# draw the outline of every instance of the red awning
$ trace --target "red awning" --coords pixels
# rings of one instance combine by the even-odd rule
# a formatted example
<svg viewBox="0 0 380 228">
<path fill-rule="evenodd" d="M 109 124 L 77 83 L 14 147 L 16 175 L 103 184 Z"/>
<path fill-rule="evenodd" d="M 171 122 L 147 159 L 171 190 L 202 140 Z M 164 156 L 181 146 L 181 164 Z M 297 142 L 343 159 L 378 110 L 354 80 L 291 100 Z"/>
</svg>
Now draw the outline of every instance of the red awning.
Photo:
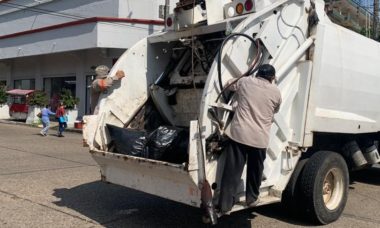
<svg viewBox="0 0 380 228">
<path fill-rule="evenodd" d="M 10 90 L 6 92 L 7 94 L 12 95 L 27 95 L 34 92 L 34 90 L 28 90 L 16 89 L 12 89 L 14 90 Z"/>
</svg>

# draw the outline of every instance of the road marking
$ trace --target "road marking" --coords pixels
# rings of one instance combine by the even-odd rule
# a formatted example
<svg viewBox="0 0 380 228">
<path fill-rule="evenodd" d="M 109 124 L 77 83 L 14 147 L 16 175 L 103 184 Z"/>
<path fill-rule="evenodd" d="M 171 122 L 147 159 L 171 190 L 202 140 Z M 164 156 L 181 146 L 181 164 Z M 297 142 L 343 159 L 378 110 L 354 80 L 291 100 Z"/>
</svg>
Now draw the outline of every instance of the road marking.
<svg viewBox="0 0 380 228">
<path fill-rule="evenodd" d="M 84 166 L 74 166 L 68 167 L 56 168 L 46 169 L 32 170 L 28 171 L 24 171 L 9 173 L 0 174 L 0 176 L 16 175 L 19 174 L 27 174 L 40 172 L 53 171 L 59 170 L 72 169 L 78 168 L 91 167 L 96 167 L 96 165 L 88 165 Z"/>
</svg>

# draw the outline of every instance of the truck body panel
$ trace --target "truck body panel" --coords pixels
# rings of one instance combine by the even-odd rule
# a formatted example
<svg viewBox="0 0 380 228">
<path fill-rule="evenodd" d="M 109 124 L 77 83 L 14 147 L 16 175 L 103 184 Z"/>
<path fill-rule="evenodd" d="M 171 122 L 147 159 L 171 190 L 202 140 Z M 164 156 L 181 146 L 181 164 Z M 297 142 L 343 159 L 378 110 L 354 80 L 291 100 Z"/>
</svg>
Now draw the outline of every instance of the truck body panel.
<svg viewBox="0 0 380 228">
<path fill-rule="evenodd" d="M 224 86 L 228 80 L 238 77 L 246 71 L 256 56 L 260 55 L 264 63 L 269 63 L 275 66 L 277 73 L 277 84 L 282 94 L 282 104 L 279 112 L 275 116 L 271 130 L 260 193 L 261 205 L 280 201 L 282 192 L 285 188 L 302 154 L 313 146 L 315 133 L 338 133 L 342 134 L 375 133 L 379 131 L 380 105 L 376 102 L 380 92 L 376 87 L 380 82 L 379 68 L 380 52 L 378 43 L 341 27 L 331 22 L 324 13 L 324 4 L 322 0 L 310 1 L 287 0 L 273 1 L 254 1 L 264 6 L 260 11 L 242 16 L 220 20 L 220 11 L 210 14 L 209 25 L 201 25 L 179 31 L 169 31 L 156 34 L 142 40 L 124 53 L 109 73 L 113 76 L 117 70 L 124 70 L 127 76 L 117 85 L 101 96 L 99 103 L 99 112 L 89 119 L 85 133 L 92 155 L 100 166 L 102 178 L 106 181 L 135 189 L 197 207 L 201 206 L 201 190 L 205 179 L 212 185 L 212 194 L 217 200 L 221 183 L 221 173 L 224 167 L 225 158 L 224 154 L 217 155 L 208 153 L 206 140 L 216 132 L 224 133 L 234 107 L 233 100 L 225 101 L 223 97 L 219 99 L 221 92 L 219 84 L 217 55 L 215 55 L 207 73 L 200 73 L 200 66 L 194 66 L 193 58 L 205 43 L 224 39 L 228 29 L 232 27 L 232 34 L 238 33 L 252 35 L 261 46 L 255 45 L 247 38 L 239 36 L 227 41 L 221 53 L 221 82 Z M 106 123 L 121 127 L 127 127 L 150 98 L 168 124 L 189 128 L 188 161 L 181 165 L 113 153 L 109 145 L 111 140 L 106 128 Z M 166 75 L 171 78 L 171 85 L 177 89 L 177 104 L 170 104 L 167 93 L 171 91 L 162 87 L 157 83 Z M 241 202 L 245 202 L 245 169 L 244 169 L 239 188 Z M 192 70 L 186 75 L 181 75 L 182 67 L 191 64 Z M 216 109 L 216 116 L 223 124 L 223 128 L 210 113 L 211 108 Z M 195 80 L 207 78 L 202 88 L 197 87 Z M 247 208 L 242 204 L 236 204 L 232 211 Z M 318 24 L 310 25 L 311 16 L 317 17 Z M 172 63 L 176 66 L 167 73 L 167 66 Z M 209 0 L 209 4 L 221 4 L 216 1 Z M 178 58 L 177 51 L 185 54 Z M 184 84 L 176 87 L 175 82 Z M 202 44 L 195 43 L 199 40 Z"/>
<path fill-rule="evenodd" d="M 320 24 L 318 27 L 314 57 L 315 66 L 313 70 L 313 74 L 312 85 L 310 91 L 310 105 L 307 126 L 307 132 L 356 133 L 360 133 L 375 132 L 379 131 L 380 116 L 379 115 L 380 105 L 377 101 L 379 97 L 380 93 L 377 86 L 380 82 L 380 66 L 378 62 L 380 58 L 380 47 L 379 43 L 354 32 L 331 23 L 327 24 Z"/>
</svg>

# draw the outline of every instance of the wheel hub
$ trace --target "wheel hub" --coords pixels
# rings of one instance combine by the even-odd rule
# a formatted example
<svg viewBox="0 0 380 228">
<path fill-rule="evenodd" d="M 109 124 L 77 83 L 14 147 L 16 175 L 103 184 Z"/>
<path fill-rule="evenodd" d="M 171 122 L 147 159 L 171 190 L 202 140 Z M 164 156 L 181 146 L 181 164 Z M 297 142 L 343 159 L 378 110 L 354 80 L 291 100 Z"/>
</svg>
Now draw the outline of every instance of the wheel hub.
<svg viewBox="0 0 380 228">
<path fill-rule="evenodd" d="M 331 173 L 329 173 L 325 179 L 324 181 L 323 188 L 323 195 L 324 201 L 325 203 L 329 201 L 331 198 L 333 187 L 334 189 L 333 182 L 333 177 Z"/>
<path fill-rule="evenodd" d="M 335 168 L 328 171 L 324 179 L 322 189 L 323 198 L 325 206 L 330 210 L 332 210 L 336 209 L 339 205 L 342 199 L 344 190 L 343 187 L 343 175 L 341 171 Z"/>
</svg>

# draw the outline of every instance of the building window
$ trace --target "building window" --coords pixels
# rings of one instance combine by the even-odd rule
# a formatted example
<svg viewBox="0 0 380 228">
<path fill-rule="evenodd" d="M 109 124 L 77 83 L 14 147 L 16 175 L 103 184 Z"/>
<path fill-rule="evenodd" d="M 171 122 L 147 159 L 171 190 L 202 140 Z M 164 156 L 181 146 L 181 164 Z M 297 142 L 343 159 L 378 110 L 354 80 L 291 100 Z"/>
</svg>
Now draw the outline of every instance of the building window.
<svg viewBox="0 0 380 228">
<path fill-rule="evenodd" d="M 14 88 L 17 89 L 34 90 L 35 88 L 35 79 L 24 79 L 22 80 L 14 80 Z"/>
<path fill-rule="evenodd" d="M 52 108 L 52 110 L 55 110 L 58 105 L 60 100 L 60 96 L 62 89 L 66 89 L 70 90 L 73 96 L 75 97 L 76 93 L 76 78 L 77 77 L 74 76 L 70 77 L 60 77 L 48 78 L 44 78 L 43 85 L 44 90 L 46 93 L 50 98 L 50 104 Z"/>
</svg>

